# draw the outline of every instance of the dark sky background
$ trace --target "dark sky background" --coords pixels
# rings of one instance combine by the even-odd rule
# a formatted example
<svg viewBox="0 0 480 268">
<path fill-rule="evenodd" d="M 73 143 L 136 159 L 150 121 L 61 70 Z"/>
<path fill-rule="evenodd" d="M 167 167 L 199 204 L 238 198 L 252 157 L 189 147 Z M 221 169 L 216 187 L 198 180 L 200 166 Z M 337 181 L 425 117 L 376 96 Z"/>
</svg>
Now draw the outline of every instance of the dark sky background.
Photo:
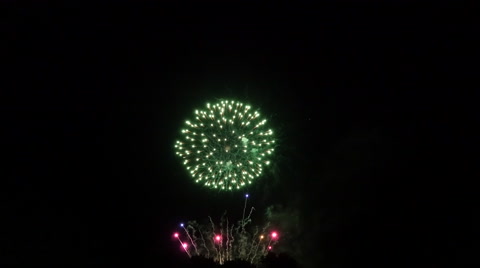
<svg viewBox="0 0 480 268">
<path fill-rule="evenodd" d="M 265 208 L 276 205 L 275 221 L 283 237 L 277 250 L 286 252 L 308 267 L 433 267 L 472 264 L 479 245 L 473 237 L 478 228 L 473 179 L 479 175 L 472 167 L 478 164 L 477 136 L 471 131 L 478 123 L 478 95 L 475 91 L 472 44 L 478 33 L 472 23 L 473 6 L 469 1 L 417 7 L 413 1 L 338 1 L 286 4 L 275 1 L 191 1 L 136 1 L 117 3 L 99 1 L 91 6 L 78 1 L 60 5 L 44 1 L 29 4 L 7 1 L 6 15 L 0 21 L 7 39 L 3 62 L 10 64 L 5 75 L 8 90 L 2 93 L 2 147 L 7 156 L 1 168 L 3 187 L 0 263 L 22 266 L 102 267 L 125 264 L 137 267 L 168 267 L 178 264 L 184 257 L 171 237 L 179 222 L 218 216 L 226 209 L 234 218 L 242 212 L 244 192 L 220 193 L 203 188 L 193 183 L 174 154 L 173 145 L 183 123 L 195 109 L 216 98 L 231 98 L 250 103 L 267 117 L 278 138 L 278 147 L 271 170 L 248 190 L 258 223 L 265 220 Z"/>
</svg>

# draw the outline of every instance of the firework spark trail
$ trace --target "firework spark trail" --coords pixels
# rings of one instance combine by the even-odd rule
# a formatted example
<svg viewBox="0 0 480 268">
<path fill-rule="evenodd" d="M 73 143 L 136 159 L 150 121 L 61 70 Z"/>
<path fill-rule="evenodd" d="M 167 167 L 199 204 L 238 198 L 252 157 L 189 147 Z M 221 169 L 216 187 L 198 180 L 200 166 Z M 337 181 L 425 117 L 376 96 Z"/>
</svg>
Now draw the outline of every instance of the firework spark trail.
<svg viewBox="0 0 480 268">
<path fill-rule="evenodd" d="M 222 259 L 220 262 L 220 264 L 223 264 L 223 260 L 225 259 L 225 252 L 224 252 L 222 240 L 221 239 L 219 244 L 220 252 L 220 256 Z M 220 237 L 223 237 L 223 224 L 224 218 L 222 217 L 220 221 Z"/>
<path fill-rule="evenodd" d="M 257 240 L 254 238 L 258 236 L 258 232 L 259 232 L 258 226 L 256 226 L 255 229 L 255 231 L 252 237 L 252 241 L 249 252 L 248 253 L 246 259 L 249 260 L 250 258 L 250 256 L 253 250 L 255 243 Z M 262 239 L 263 235 L 258 238 L 261 239 Z M 260 241 L 259 239 L 258 244 Z"/>
<path fill-rule="evenodd" d="M 206 257 L 208 260 L 210 257 L 210 252 L 206 244 L 206 242 L 203 235 L 201 228 L 199 226 L 199 231 L 203 247 L 205 248 L 206 252 L 207 252 Z"/>
<path fill-rule="evenodd" d="M 240 250 L 241 248 L 240 257 L 241 259 L 246 260 L 248 259 L 248 240 L 254 238 L 250 238 L 246 231 L 245 226 L 251 222 L 251 216 L 253 212 L 255 209 L 256 208 L 252 207 L 249 214 L 248 214 L 247 218 L 244 219 L 242 223 L 242 228 L 240 236 L 241 237 Z"/>
<path fill-rule="evenodd" d="M 208 217 L 211 223 L 212 227 L 212 232 L 214 235 L 215 231 L 215 225 L 211 217 L 209 215 Z M 217 253 L 217 259 L 220 260 L 220 253 L 215 244 L 215 242 L 213 245 L 215 250 Z"/>
<path fill-rule="evenodd" d="M 191 235 L 193 238 L 192 243 L 195 249 L 197 256 L 200 255 L 198 249 L 197 250 L 197 245 L 198 237 L 196 235 L 196 230 L 192 225 L 188 224 L 187 227 L 188 230 L 191 230 Z"/>
<path fill-rule="evenodd" d="M 270 223 L 268 221 L 263 227 L 255 226 L 251 228 L 246 228 L 252 221 L 252 215 L 255 208 L 251 207 L 249 213 L 234 223 L 228 218 L 226 210 L 220 218 L 220 223 L 215 224 L 212 217 L 208 216 L 209 224 L 201 225 L 194 221 L 190 221 L 185 227 L 181 224 L 195 249 L 188 249 L 189 245 L 181 241 L 178 232 L 174 234 L 189 257 L 195 254 L 208 258 L 212 257 L 214 262 L 218 264 L 223 265 L 226 261 L 239 260 L 247 261 L 254 265 L 258 264 L 267 253 L 267 249 L 270 250 L 272 245 L 278 242 L 278 236 L 276 231 L 271 232 L 269 236 L 271 240 L 266 239 Z M 197 232 L 201 233 L 198 236 Z"/>
<path fill-rule="evenodd" d="M 261 241 L 260 240 L 257 244 L 257 247 L 256 247 L 254 255 L 253 254 L 252 258 L 250 262 L 252 262 L 253 263 L 256 257 L 258 250 L 258 249 L 260 245 Z"/>
<path fill-rule="evenodd" d="M 231 256 L 230 252 L 231 250 L 231 244 L 229 242 L 229 221 L 227 216 L 226 221 L 226 245 L 225 243 L 226 247 L 226 260 L 230 260 Z"/>
<path fill-rule="evenodd" d="M 274 245 L 277 238 L 277 234 L 276 232 L 272 232 L 270 235 L 270 239 L 268 245 L 266 246 L 264 254 L 266 254 L 269 249 L 270 251 L 271 247 L 272 246 L 273 246 L 272 242 L 273 240 Z"/>
<path fill-rule="evenodd" d="M 259 241 L 255 250 L 254 256 L 252 258 L 251 262 L 253 263 L 255 259 L 258 252 L 258 249 L 261 243 L 261 241 Z M 267 223 L 264 228 L 263 227 L 262 233 L 265 233 L 270 224 L 268 221 Z M 262 241 L 264 237 L 263 234 L 261 239 Z M 262 251 L 263 253 L 263 250 Z"/>
<path fill-rule="evenodd" d="M 224 225 L 226 218 L 227 220 L 226 212 L 227 214 L 226 210 L 220 219 L 220 232 L 222 239 L 224 236 Z M 223 264 L 224 260 L 225 260 L 226 254 L 225 250 L 223 247 L 223 242 L 221 239 L 219 245 L 220 245 L 220 249 L 222 260 L 221 264 Z M 227 226 L 227 235 L 228 233 L 228 224 Z"/>
<path fill-rule="evenodd" d="M 247 202 L 249 196 L 247 193 L 245 196 L 245 201 L 243 210 L 242 219 L 242 223 L 244 222 L 245 214 L 245 213 Z"/>
<path fill-rule="evenodd" d="M 185 232 L 190 240 L 194 248 L 197 255 L 199 255 L 198 252 L 196 245 L 190 235 L 187 229 L 185 228 L 183 223 L 182 222 L 181 226 L 185 231 Z"/>
<path fill-rule="evenodd" d="M 263 254 L 266 254 L 271 245 L 272 239 L 270 239 L 268 244 L 265 248 Z"/>
<path fill-rule="evenodd" d="M 177 239 L 179 242 L 181 246 L 189 257 L 191 257 L 191 256 L 187 249 L 186 244 L 182 242 L 178 234 L 179 233 L 175 233 L 174 235 Z"/>
<path fill-rule="evenodd" d="M 251 262 L 253 263 L 257 255 L 258 249 L 261 243 L 261 241 L 259 241 L 255 250 L 255 252 L 250 262 Z M 263 250 L 262 251 L 263 253 Z"/>
<path fill-rule="evenodd" d="M 253 212 L 256 209 L 253 207 L 251 207 L 251 209 L 248 215 L 242 223 L 243 223 L 242 226 L 243 230 L 244 228 L 247 224 L 251 222 L 251 216 Z"/>
<path fill-rule="evenodd" d="M 229 236 L 230 236 L 229 240 L 230 246 L 229 244 L 230 250 L 230 255 L 233 261 L 233 249 L 232 245 L 235 239 L 234 238 L 233 233 L 234 225 L 233 223 L 230 229 L 230 233 Z"/>
<path fill-rule="evenodd" d="M 247 194 L 245 194 L 245 199 L 242 216 L 241 224 L 242 228 L 242 232 L 240 237 L 244 239 L 241 239 L 241 243 L 243 244 L 245 240 L 245 232 L 246 234 L 245 227 L 246 223 L 245 220 L 245 212 L 249 195 Z M 245 259 L 243 258 L 246 257 L 241 255 L 246 255 L 241 253 L 240 252 L 241 259 Z M 240 248 L 243 248 L 241 244 Z"/>
</svg>

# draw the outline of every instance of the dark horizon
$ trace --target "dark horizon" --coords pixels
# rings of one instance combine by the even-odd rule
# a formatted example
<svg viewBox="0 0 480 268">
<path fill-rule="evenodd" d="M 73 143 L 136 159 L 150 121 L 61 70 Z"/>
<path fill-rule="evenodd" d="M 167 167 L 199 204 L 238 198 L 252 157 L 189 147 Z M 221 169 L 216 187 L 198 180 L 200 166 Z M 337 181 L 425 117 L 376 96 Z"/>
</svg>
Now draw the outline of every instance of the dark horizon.
<svg viewBox="0 0 480 268">
<path fill-rule="evenodd" d="M 87 5 L 41 3 L 8 3 L 4 27 L 7 38 L 7 63 L 13 63 L 4 77 L 13 91 L 7 91 L 1 106 L 4 116 L 2 147 L 8 149 L 4 168 L 7 185 L 3 205 L 5 227 L 2 234 L 1 263 L 7 266 L 37 267 L 44 266 L 100 267 L 123 264 L 148 267 L 181 265 L 184 256 L 171 236 L 181 222 L 219 216 L 226 210 L 236 218 L 242 210 L 245 192 L 250 194 L 255 220 L 261 223 L 266 220 L 265 211 L 270 206 L 277 207 L 275 217 L 284 238 L 278 245 L 278 252 L 285 252 L 307 267 L 409 267 L 413 265 L 458 267 L 474 263 L 473 225 L 478 219 L 474 212 L 473 175 L 475 135 L 469 129 L 478 124 L 477 102 L 469 47 L 474 38 L 470 6 L 437 3 L 429 7 L 416 6 L 412 1 L 395 1 L 389 4 L 323 1 L 316 5 L 309 3 L 219 3 L 162 4 L 151 2 Z M 217 192 L 195 184 L 184 169 L 173 148 L 183 123 L 197 109 L 220 97 L 250 103 L 266 117 L 279 142 L 272 168 L 247 189 L 229 193 Z"/>
</svg>

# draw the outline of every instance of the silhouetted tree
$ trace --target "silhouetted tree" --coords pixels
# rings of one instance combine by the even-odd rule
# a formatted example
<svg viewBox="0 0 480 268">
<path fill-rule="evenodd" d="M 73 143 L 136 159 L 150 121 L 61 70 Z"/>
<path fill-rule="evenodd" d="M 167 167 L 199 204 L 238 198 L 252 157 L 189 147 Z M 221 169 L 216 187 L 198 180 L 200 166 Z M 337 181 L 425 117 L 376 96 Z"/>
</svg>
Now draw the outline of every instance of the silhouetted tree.
<svg viewBox="0 0 480 268">
<path fill-rule="evenodd" d="M 260 267 L 265 268 L 298 268 L 300 267 L 295 259 L 294 259 L 287 254 L 285 253 L 275 254 L 271 252 L 261 261 Z"/>
<path fill-rule="evenodd" d="M 198 268 L 196 267 L 205 268 L 213 268 L 220 267 L 212 260 L 214 259 L 208 259 L 202 256 L 192 256 L 190 259 L 190 266 L 193 267 Z"/>
<path fill-rule="evenodd" d="M 243 260 L 236 260 L 232 261 L 229 261 L 225 262 L 222 268 L 255 268 L 256 266 L 247 261 Z"/>
</svg>

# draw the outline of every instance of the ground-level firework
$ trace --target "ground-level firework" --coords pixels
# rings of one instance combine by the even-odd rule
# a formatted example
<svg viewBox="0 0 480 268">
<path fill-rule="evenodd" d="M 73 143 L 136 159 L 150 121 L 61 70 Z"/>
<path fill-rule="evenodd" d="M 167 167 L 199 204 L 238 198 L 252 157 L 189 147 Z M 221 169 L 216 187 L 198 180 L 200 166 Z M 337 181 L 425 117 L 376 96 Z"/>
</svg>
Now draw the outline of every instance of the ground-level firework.
<svg viewBox="0 0 480 268">
<path fill-rule="evenodd" d="M 219 264 L 223 264 L 228 261 L 240 260 L 247 261 L 253 264 L 258 264 L 263 257 L 274 247 L 279 240 L 279 232 L 268 223 L 262 226 L 249 226 L 252 222 L 251 216 L 255 208 L 251 207 L 250 211 L 247 215 L 243 214 L 242 219 L 235 221 L 230 221 L 226 213 L 221 217 L 219 222 L 217 223 L 209 216 L 205 223 L 200 223 L 196 221 L 191 221 L 185 224 L 180 222 L 180 231 L 175 232 L 172 237 L 180 243 L 180 248 L 185 252 L 188 257 L 197 256 L 202 256 L 208 259 L 212 259 Z M 244 212 L 247 204 L 248 195 L 246 195 L 245 199 Z"/>
<path fill-rule="evenodd" d="M 222 100 L 213 104 L 207 103 L 205 110 L 195 110 L 194 118 L 185 122 L 186 126 L 181 132 L 181 138 L 175 142 L 176 154 L 181 157 L 186 168 L 195 181 L 211 188 L 222 190 L 237 190 L 249 184 L 263 173 L 264 167 L 270 165 L 270 159 L 275 147 L 275 140 L 273 136 L 273 131 L 266 126 L 267 120 L 261 117 L 259 111 L 254 109 L 250 106 L 237 101 L 229 100 Z"/>
</svg>

